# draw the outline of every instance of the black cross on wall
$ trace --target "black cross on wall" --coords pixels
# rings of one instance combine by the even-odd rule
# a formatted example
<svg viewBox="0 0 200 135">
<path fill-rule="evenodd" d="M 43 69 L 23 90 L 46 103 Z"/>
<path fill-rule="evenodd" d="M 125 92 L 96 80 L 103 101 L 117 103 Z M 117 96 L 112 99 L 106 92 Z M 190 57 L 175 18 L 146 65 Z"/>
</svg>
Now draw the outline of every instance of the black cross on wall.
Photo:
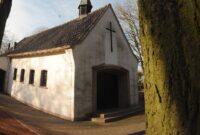
<svg viewBox="0 0 200 135">
<path fill-rule="evenodd" d="M 109 28 L 105 28 L 109 31 L 110 31 L 110 35 L 111 43 L 111 52 L 113 52 L 113 38 L 112 34 L 115 33 L 116 33 L 116 31 L 112 29 L 112 22 L 110 22 Z"/>
</svg>

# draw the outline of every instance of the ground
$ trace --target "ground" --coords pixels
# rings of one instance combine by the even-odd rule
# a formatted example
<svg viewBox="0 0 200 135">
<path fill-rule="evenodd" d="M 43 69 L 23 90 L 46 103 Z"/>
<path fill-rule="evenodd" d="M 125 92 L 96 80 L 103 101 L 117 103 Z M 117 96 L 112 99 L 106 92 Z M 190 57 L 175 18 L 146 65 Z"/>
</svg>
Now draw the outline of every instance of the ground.
<svg viewBox="0 0 200 135">
<path fill-rule="evenodd" d="M 23 130 L 19 129 L 22 128 L 26 134 L 27 135 L 33 135 L 37 134 L 42 135 L 97 135 L 144 135 L 145 125 L 145 121 L 144 114 L 142 114 L 125 119 L 120 121 L 107 124 L 103 125 L 94 124 L 89 121 L 79 122 L 72 122 L 55 117 L 34 109 L 28 106 L 23 104 L 8 96 L 2 95 L 1 93 L 0 98 L 0 131 L 4 131 L 1 128 L 4 123 L 9 123 L 11 120 L 13 125 L 16 121 L 21 124 L 15 124 L 19 126 L 15 129 Z M 9 118 L 10 119 L 3 119 L 4 115 Z M 11 124 L 7 129 L 13 129 Z M 19 134 L 21 133 L 16 133 L 19 131 L 15 131 L 15 135 Z M 12 133 L 11 133 L 7 135 L 12 135 Z M 6 133 L 8 132 L 4 132 L 2 133 Z M 4 120 L 3 122 L 2 119 Z"/>
<path fill-rule="evenodd" d="M 26 135 L 37 135 L 34 132 L 19 121 L 14 118 L 4 111 L 0 109 L 0 135 L 20 135 L 24 133 L 26 133 Z"/>
</svg>

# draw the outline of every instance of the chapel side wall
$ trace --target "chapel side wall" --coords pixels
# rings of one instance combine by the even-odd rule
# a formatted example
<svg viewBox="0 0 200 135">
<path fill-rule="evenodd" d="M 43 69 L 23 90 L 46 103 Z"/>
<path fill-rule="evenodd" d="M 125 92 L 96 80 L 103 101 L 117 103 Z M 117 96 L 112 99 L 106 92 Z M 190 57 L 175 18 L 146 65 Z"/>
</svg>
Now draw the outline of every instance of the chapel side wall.
<svg viewBox="0 0 200 135">
<path fill-rule="evenodd" d="M 6 73 L 4 85 L 4 90 L 2 90 L 6 93 L 7 93 L 8 83 L 9 71 L 8 73 L 10 66 L 10 61 L 9 57 L 3 56 L 1 57 L 0 58 L 0 69 L 6 71 Z"/>
<path fill-rule="evenodd" d="M 70 49 L 65 52 L 66 53 L 55 55 L 46 56 L 27 58 L 13 58 L 10 70 L 9 85 L 11 86 L 8 91 L 11 96 L 17 99 L 22 102 L 32 106 L 38 109 L 57 116 L 70 120 L 74 121 L 74 63 L 73 59 L 72 50 Z M 48 70 L 47 81 L 47 87 L 40 87 L 40 82 L 41 70 Z M 35 81 L 34 85 L 29 85 L 29 74 L 31 69 L 35 70 Z M 20 82 L 20 75 L 21 69 L 25 69 L 25 82 L 23 83 Z M 13 76 L 13 72 L 14 68 L 17 68 L 17 80 L 15 81 L 12 80 Z"/>
<path fill-rule="evenodd" d="M 129 71 L 130 82 L 130 106 L 138 103 L 137 80 L 137 69 L 138 63 L 135 57 L 132 53 L 129 47 L 127 42 L 124 37 L 123 33 L 122 33 L 117 21 L 115 18 L 111 9 L 109 9 L 101 19 L 96 26 L 90 33 L 86 39 L 84 40 L 82 44 L 75 46 L 73 50 L 74 54 L 75 64 L 76 69 L 75 70 L 75 117 L 78 119 L 86 117 L 93 112 L 93 89 L 92 85 L 93 81 L 93 72 L 92 68 L 96 66 L 103 65 L 112 65 L 122 67 Z M 117 52 L 109 55 L 110 49 L 108 46 L 110 46 L 110 34 L 105 28 L 109 26 L 109 21 L 112 21 L 114 27 L 117 32 L 118 33 L 113 35 L 113 45 L 114 43 L 113 49 Z"/>
<path fill-rule="evenodd" d="M 3 71 L 7 71 L 9 66 L 9 58 L 7 57 L 0 57 L 0 69 L 5 70 Z"/>
</svg>

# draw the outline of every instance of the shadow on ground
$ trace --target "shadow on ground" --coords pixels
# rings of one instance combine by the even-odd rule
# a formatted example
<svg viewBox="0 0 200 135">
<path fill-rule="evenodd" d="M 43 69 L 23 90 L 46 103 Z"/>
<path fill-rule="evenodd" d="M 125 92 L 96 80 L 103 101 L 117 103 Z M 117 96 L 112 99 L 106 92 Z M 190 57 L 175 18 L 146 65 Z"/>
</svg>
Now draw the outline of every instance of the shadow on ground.
<svg viewBox="0 0 200 135">
<path fill-rule="evenodd" d="M 9 135 L 7 134 L 0 132 L 0 135 Z"/>
<path fill-rule="evenodd" d="M 136 133 L 130 134 L 128 135 L 145 135 L 145 131 L 141 131 Z"/>
</svg>

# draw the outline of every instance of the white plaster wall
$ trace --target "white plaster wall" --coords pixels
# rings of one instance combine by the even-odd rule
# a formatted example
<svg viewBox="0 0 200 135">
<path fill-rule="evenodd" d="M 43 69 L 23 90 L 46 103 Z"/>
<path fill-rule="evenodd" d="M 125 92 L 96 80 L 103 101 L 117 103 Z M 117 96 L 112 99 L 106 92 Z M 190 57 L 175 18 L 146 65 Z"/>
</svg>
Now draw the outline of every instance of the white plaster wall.
<svg viewBox="0 0 200 135">
<path fill-rule="evenodd" d="M 92 86 L 93 80 L 92 67 L 100 65 L 112 65 L 122 67 L 128 70 L 130 74 L 129 73 L 130 79 L 130 104 L 133 105 L 138 103 L 137 77 L 137 69 L 138 63 L 129 46 L 127 41 L 124 36 L 122 32 L 118 22 L 115 17 L 111 9 L 108 10 L 101 19 L 93 30 L 89 34 L 87 37 L 80 45 L 76 45 L 73 50 L 74 54 L 76 68 L 75 71 L 75 79 L 77 83 L 75 83 L 75 96 L 76 100 L 75 105 L 75 115 L 79 118 L 84 117 L 88 114 L 92 113 L 93 109 L 92 107 L 94 102 L 92 96 L 93 90 Z M 110 20 L 112 22 L 113 28 L 116 32 L 113 36 L 113 48 L 114 52 L 111 53 L 110 45 L 110 33 L 106 29 L 109 25 Z"/>
<path fill-rule="evenodd" d="M 111 40 L 110 31 L 105 31 L 106 33 L 105 40 L 104 38 L 105 44 L 104 42 L 105 51 L 104 49 L 105 53 L 105 64 L 119 65 L 118 64 L 118 56 L 117 58 L 118 54 L 118 49 L 117 42 L 116 37 L 117 39 L 117 33 L 112 33 L 113 39 L 112 38 L 113 42 L 113 45 L 112 43 L 113 48 L 113 52 L 111 52 Z M 114 28 L 113 29 L 114 31 Z"/>
<path fill-rule="evenodd" d="M 10 59 L 8 57 L 4 56 L 3 56 L 1 57 L 0 58 L 0 69 L 6 71 L 6 73 L 4 85 L 4 90 L 2 91 L 6 92 L 8 86 L 7 83 L 8 85 L 8 81 L 9 71 L 8 73 L 10 64 Z"/>
<path fill-rule="evenodd" d="M 23 102 L 31 105 L 39 109 L 43 110 L 47 112 L 70 120 L 74 120 L 74 62 L 71 48 L 64 53 L 58 55 L 44 56 L 40 57 L 26 58 L 12 59 L 12 62 L 10 70 L 9 85 L 10 87 L 8 92 L 14 97 L 19 100 Z M 40 80 L 41 70 L 47 70 L 48 72 L 47 87 L 40 87 Z M 35 69 L 35 81 L 34 85 L 29 85 L 29 73 L 31 69 Z M 20 75 L 21 69 L 25 69 L 25 82 L 23 83 L 20 82 Z M 17 68 L 17 80 L 15 81 L 12 80 L 13 76 L 13 72 L 14 68 Z"/>
<path fill-rule="evenodd" d="M 0 57 L 0 69 L 5 70 L 3 71 L 7 71 L 9 66 L 9 58 L 7 57 Z"/>
</svg>

